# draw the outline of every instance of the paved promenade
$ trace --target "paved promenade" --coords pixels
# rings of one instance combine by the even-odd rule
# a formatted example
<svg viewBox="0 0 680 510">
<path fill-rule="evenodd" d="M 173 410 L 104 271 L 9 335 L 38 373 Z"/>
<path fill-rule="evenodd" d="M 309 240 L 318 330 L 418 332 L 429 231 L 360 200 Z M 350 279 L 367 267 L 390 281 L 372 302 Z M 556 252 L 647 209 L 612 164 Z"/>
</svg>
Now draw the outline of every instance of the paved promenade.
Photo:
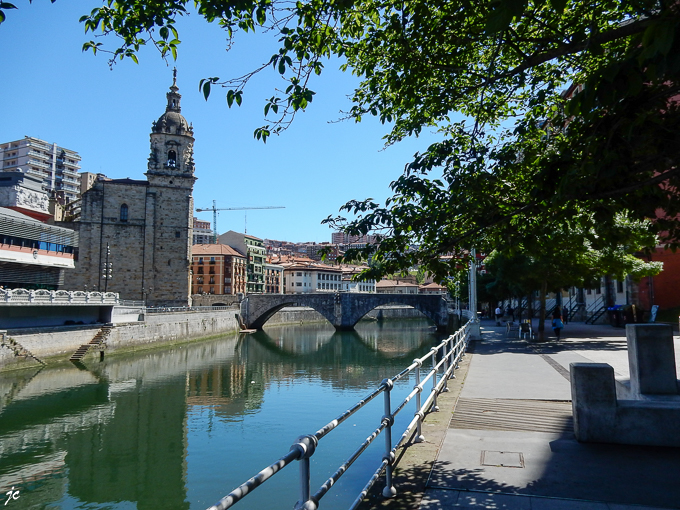
<svg viewBox="0 0 680 510">
<path fill-rule="evenodd" d="M 669 448 L 577 443 L 573 431 L 568 363 L 584 361 L 605 362 L 612 365 L 617 375 L 628 376 L 628 365 L 625 330 L 606 326 L 590 326 L 579 323 L 569 323 L 563 331 L 563 339 L 557 342 L 546 321 L 547 342 L 537 344 L 505 337 L 505 328 L 496 328 L 494 322 L 483 320 L 483 340 L 471 343 L 471 355 L 465 381 L 460 390 L 452 420 L 445 434 L 420 504 L 419 510 L 474 509 L 543 510 L 629 510 L 645 508 L 680 508 L 680 448 Z M 676 366 L 680 366 L 680 340 L 675 336 Z"/>
</svg>

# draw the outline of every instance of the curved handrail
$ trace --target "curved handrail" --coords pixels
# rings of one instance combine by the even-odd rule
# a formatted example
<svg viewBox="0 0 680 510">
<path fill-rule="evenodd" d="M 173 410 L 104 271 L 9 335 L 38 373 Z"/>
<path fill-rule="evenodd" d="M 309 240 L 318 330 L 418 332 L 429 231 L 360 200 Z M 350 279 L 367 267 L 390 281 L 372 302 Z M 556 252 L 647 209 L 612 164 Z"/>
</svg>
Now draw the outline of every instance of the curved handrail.
<svg viewBox="0 0 680 510">
<path fill-rule="evenodd" d="M 385 498 L 397 495 L 392 483 L 392 471 L 397 449 L 416 431 L 416 442 L 424 441 L 421 425 L 429 409 L 437 410 L 437 396 L 446 389 L 448 380 L 453 377 L 459 361 L 464 356 L 469 340 L 473 314 L 469 313 L 468 322 L 454 334 L 443 340 L 425 355 L 416 359 L 399 373 L 382 381 L 380 385 L 351 407 L 329 422 L 313 434 L 299 437 L 286 455 L 267 467 L 232 491 L 207 510 L 226 510 L 295 460 L 300 461 L 300 499 L 295 506 L 296 510 L 316 510 L 322 498 L 380 434 L 385 433 L 385 453 L 379 465 L 349 509 L 354 510 L 360 503 L 381 475 L 385 473 L 386 486 L 383 491 Z M 384 413 L 377 427 L 317 490 L 313 495 L 310 489 L 310 460 L 321 440 L 381 393 L 384 395 Z M 392 445 L 391 431 L 395 418 L 415 396 L 416 410 L 413 418 L 395 445 Z M 416 383 L 413 389 L 392 412 L 390 396 L 394 383 L 415 372 Z M 429 394 L 422 404 L 420 398 L 426 384 L 431 381 L 432 386 Z M 432 366 L 421 381 L 421 369 L 426 361 Z M 438 352 L 442 355 L 437 361 Z"/>
</svg>

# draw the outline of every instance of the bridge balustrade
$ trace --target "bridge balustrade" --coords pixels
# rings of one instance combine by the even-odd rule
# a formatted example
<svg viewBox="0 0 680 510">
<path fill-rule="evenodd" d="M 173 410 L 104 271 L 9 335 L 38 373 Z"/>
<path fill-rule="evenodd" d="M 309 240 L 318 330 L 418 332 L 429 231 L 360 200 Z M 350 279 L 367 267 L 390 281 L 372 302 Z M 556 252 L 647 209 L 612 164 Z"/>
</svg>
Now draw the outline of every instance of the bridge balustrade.
<svg viewBox="0 0 680 510">
<path fill-rule="evenodd" d="M 50 290 L 40 289 L 36 290 L 20 289 L 0 289 L 0 304 L 31 304 L 44 305 L 97 304 L 114 305 L 119 304 L 119 294 L 111 292 L 86 292 L 82 291 Z"/>
<path fill-rule="evenodd" d="M 235 489 L 207 510 L 225 510 L 231 507 L 276 474 L 296 460 L 300 463 L 300 498 L 295 506 L 296 510 L 316 510 L 321 500 L 368 447 L 381 433 L 385 434 L 385 453 L 382 460 L 352 504 L 350 510 L 356 509 L 383 473 L 385 474 L 385 486 L 381 494 L 386 497 L 393 497 L 397 494 L 392 475 L 397 449 L 407 441 L 415 431 L 415 442 L 423 442 L 422 423 L 428 411 L 438 411 L 437 396 L 444 391 L 448 391 L 447 381 L 454 377 L 460 360 L 464 355 L 469 342 L 472 320 L 455 333 L 430 350 L 428 354 L 414 360 L 410 365 L 394 376 L 383 380 L 379 386 L 354 405 L 313 434 L 300 436 L 292 446 L 289 452 Z M 310 485 L 311 475 L 310 459 L 320 445 L 320 441 L 380 394 L 384 397 L 384 413 L 377 427 L 365 441 L 359 445 L 353 454 L 312 494 Z M 392 427 L 396 416 L 405 409 L 408 403 L 415 398 L 415 412 L 413 418 L 396 443 L 392 444 Z M 395 383 L 405 379 L 411 373 L 415 374 L 415 387 L 393 411 L 390 395 Z M 421 403 L 421 395 L 428 384 L 432 386 L 426 400 Z M 426 372 L 425 377 L 420 380 L 424 366 L 432 366 Z"/>
</svg>

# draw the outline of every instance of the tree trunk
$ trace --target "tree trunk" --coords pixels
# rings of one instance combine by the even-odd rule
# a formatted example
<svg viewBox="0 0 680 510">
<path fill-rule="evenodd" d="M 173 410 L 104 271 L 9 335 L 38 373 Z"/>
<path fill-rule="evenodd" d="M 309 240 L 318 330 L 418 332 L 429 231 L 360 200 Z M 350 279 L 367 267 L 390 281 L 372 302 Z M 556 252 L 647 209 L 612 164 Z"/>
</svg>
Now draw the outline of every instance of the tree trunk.
<svg viewBox="0 0 680 510">
<path fill-rule="evenodd" d="M 547 281 L 545 280 L 541 283 L 540 298 L 540 304 L 539 317 L 538 330 L 537 341 L 544 341 L 544 336 L 546 308 Z"/>
</svg>

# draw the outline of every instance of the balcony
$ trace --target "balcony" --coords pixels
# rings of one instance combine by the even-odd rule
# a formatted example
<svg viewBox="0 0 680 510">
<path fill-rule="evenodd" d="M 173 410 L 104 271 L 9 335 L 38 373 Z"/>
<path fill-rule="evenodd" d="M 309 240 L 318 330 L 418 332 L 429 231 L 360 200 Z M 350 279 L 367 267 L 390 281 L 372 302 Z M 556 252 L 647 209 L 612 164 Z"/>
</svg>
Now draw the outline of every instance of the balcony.
<svg viewBox="0 0 680 510">
<path fill-rule="evenodd" d="M 38 167 L 46 169 L 51 167 L 51 166 L 44 162 L 39 160 L 33 159 L 28 159 L 28 164 Z"/>
</svg>

